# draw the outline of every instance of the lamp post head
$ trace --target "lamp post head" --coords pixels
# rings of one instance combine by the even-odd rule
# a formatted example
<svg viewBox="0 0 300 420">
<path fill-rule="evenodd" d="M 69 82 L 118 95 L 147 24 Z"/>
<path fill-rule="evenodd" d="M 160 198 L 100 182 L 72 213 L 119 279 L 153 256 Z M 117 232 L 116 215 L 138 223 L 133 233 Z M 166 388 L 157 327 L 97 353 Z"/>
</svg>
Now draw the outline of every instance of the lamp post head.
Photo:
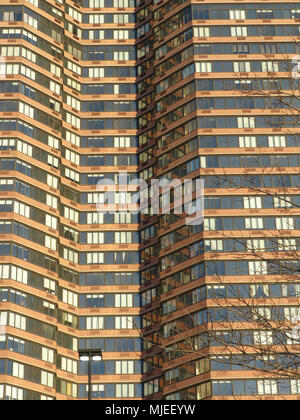
<svg viewBox="0 0 300 420">
<path fill-rule="evenodd" d="M 101 361 L 102 359 L 102 350 L 84 350 L 80 351 L 79 349 L 79 360 L 85 362 L 90 361 L 88 360 L 97 361 Z"/>
</svg>

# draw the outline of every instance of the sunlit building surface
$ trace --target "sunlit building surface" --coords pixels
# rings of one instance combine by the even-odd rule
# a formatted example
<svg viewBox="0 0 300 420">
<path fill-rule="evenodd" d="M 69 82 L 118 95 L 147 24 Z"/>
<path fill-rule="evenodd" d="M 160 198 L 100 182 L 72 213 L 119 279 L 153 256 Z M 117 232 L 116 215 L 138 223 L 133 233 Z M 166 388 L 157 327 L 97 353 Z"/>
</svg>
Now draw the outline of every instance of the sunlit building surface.
<svg viewBox="0 0 300 420">
<path fill-rule="evenodd" d="M 283 105 L 279 91 L 292 92 L 298 85 L 297 73 L 291 76 L 294 57 L 300 55 L 300 1 L 246 2 L 228 1 L 134 0 L 0 0 L 0 366 L 0 399 L 23 400 L 87 399 L 88 395 L 88 365 L 78 357 L 81 350 L 102 350 L 103 360 L 92 364 L 92 399 L 157 399 L 162 400 L 226 398 L 300 398 L 300 379 L 291 375 L 276 376 L 261 371 L 269 364 L 264 353 L 260 361 L 245 360 L 224 350 L 236 330 L 240 345 L 251 346 L 293 346 L 293 356 L 298 347 L 288 336 L 279 343 L 275 327 L 259 330 L 256 323 L 232 311 L 243 300 L 258 308 L 256 312 L 270 322 L 297 317 L 300 287 L 293 275 L 297 270 L 272 261 L 290 260 L 296 264 L 300 236 L 299 153 L 300 148 L 299 123 L 293 113 L 300 106 L 296 96 Z M 172 206 L 170 214 L 140 214 L 134 213 L 136 186 L 123 190 L 122 185 L 139 178 L 145 180 L 205 179 L 205 218 L 203 224 L 188 226 L 184 215 L 176 214 Z M 96 187 L 105 179 L 118 186 L 114 196 L 117 211 L 104 213 L 98 210 L 106 195 Z M 233 328 L 216 330 L 213 334 L 206 331 L 209 322 L 223 323 L 226 319 Z M 282 351 L 282 366 L 294 366 Z"/>
</svg>

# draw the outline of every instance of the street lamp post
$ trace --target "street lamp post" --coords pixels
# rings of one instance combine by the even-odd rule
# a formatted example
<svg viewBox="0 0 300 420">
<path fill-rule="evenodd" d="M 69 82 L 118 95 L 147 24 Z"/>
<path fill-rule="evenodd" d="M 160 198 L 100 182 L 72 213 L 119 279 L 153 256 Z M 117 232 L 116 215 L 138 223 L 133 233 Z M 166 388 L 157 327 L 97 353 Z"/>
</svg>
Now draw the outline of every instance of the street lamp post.
<svg viewBox="0 0 300 420">
<path fill-rule="evenodd" d="M 79 360 L 84 362 L 88 362 L 88 400 L 92 400 L 92 361 L 101 361 L 102 359 L 102 350 L 81 350 L 83 351 L 79 351 Z"/>
</svg>

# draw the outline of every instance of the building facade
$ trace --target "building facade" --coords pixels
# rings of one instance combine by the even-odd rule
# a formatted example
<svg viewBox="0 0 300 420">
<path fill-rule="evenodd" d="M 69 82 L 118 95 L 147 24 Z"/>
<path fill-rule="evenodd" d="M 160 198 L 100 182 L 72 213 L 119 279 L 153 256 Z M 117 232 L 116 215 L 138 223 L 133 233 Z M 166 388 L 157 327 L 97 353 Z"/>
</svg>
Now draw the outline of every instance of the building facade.
<svg viewBox="0 0 300 420">
<path fill-rule="evenodd" d="M 282 333 L 297 319 L 299 302 L 298 258 L 300 215 L 298 202 L 300 129 L 296 111 L 299 107 L 297 54 L 300 35 L 300 2 L 276 1 L 271 3 L 234 1 L 127 0 L 3 0 L 0 5 L 0 322 L 0 399 L 86 399 L 88 395 L 87 363 L 79 360 L 79 350 L 103 350 L 103 361 L 93 363 L 93 399 L 155 399 L 300 398 L 300 382 L 295 372 L 298 348 L 296 339 Z M 137 186 L 123 187 L 136 179 L 168 181 L 193 179 L 193 195 L 199 178 L 205 181 L 205 219 L 200 225 L 186 225 L 186 214 L 177 214 L 172 200 L 170 214 L 157 213 L 152 209 L 142 214 L 135 212 Z M 99 212 L 99 205 L 105 204 L 105 190 L 114 191 L 115 212 Z M 99 191 L 99 183 L 111 184 Z"/>
</svg>

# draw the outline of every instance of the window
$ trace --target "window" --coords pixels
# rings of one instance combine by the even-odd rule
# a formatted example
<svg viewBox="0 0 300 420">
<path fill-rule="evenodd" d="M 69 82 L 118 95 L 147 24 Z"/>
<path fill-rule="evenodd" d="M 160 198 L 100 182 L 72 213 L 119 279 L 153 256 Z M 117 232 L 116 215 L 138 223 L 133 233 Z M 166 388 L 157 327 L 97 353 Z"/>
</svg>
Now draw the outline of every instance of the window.
<svg viewBox="0 0 300 420">
<path fill-rule="evenodd" d="M 9 313 L 9 325 L 11 326 L 25 331 L 26 329 L 26 318 L 23 316 L 13 313 Z"/>
<path fill-rule="evenodd" d="M 278 72 L 279 70 L 279 63 L 274 61 L 269 61 L 267 62 L 262 62 L 261 64 L 262 68 L 262 72 Z"/>
<path fill-rule="evenodd" d="M 2 191 L 5 190 L 11 190 L 13 189 L 14 181 L 11 179 L 2 178 L 1 180 L 0 178 L 0 187 Z"/>
<path fill-rule="evenodd" d="M 205 240 L 205 250 L 210 252 L 211 251 L 223 251 L 223 241 L 221 240 Z"/>
<path fill-rule="evenodd" d="M 210 35 L 209 27 L 194 27 L 194 37 L 209 37 Z"/>
<path fill-rule="evenodd" d="M 293 19 L 299 19 L 300 17 L 300 9 L 294 9 L 292 10 L 291 11 L 291 15 Z"/>
<path fill-rule="evenodd" d="M 156 380 L 147 381 L 149 382 L 144 383 L 144 395 L 146 396 L 159 392 L 159 383 L 158 379 L 154 379 Z"/>
<path fill-rule="evenodd" d="M 54 385 L 54 376 L 53 374 L 42 370 L 41 373 L 41 384 L 48 387 L 53 387 Z"/>
<path fill-rule="evenodd" d="M 262 199 L 263 198 L 254 196 L 255 197 L 243 197 L 244 204 L 244 208 L 247 209 L 256 209 L 262 208 Z"/>
<path fill-rule="evenodd" d="M 32 156 L 32 152 L 33 148 L 27 143 L 23 142 L 19 140 L 17 140 L 17 150 L 24 154 L 29 155 L 27 156 Z"/>
<path fill-rule="evenodd" d="M 102 14 L 90 14 L 89 17 L 89 23 L 92 24 L 97 24 L 104 23 L 104 15 Z"/>
<path fill-rule="evenodd" d="M 62 393 L 62 394 L 70 396 L 74 398 L 77 398 L 77 385 L 74 384 L 70 382 L 68 382 L 64 380 L 59 380 L 58 385 L 58 392 Z"/>
<path fill-rule="evenodd" d="M 0 68 L 0 75 L 11 75 L 18 74 L 19 72 L 19 65 L 17 64 L 5 64 L 1 63 Z"/>
<path fill-rule="evenodd" d="M 115 213 L 114 216 L 114 223 L 117 224 L 130 224 L 131 222 L 131 214 L 129 213 Z"/>
<path fill-rule="evenodd" d="M 24 217 L 29 218 L 30 218 L 30 207 L 24 204 L 17 201 L 15 201 L 14 204 L 14 212 Z"/>
<path fill-rule="evenodd" d="M 256 137 L 254 136 L 240 136 L 239 139 L 239 147 L 248 148 L 255 148 L 256 146 Z"/>
<path fill-rule="evenodd" d="M 269 307 L 257 307 L 259 308 L 254 308 L 253 319 L 256 321 L 258 321 L 262 319 L 262 318 L 265 320 L 270 320 L 272 319 L 272 315 L 271 308 Z"/>
<path fill-rule="evenodd" d="M 67 60 L 67 68 L 74 73 L 81 76 L 82 70 L 80 66 L 73 62 L 69 60 Z"/>
<path fill-rule="evenodd" d="M 104 204 L 105 194 L 106 193 L 88 193 L 87 196 L 87 203 L 90 204 Z"/>
<path fill-rule="evenodd" d="M 65 357 L 61 357 L 61 369 L 74 374 L 77 374 L 77 363 L 76 361 Z"/>
<path fill-rule="evenodd" d="M 24 379 L 24 365 L 16 362 L 13 362 L 12 365 L 12 376 L 17 377 L 23 379 Z"/>
<path fill-rule="evenodd" d="M 100 316 L 95 316 L 93 317 L 86 317 L 86 329 L 89 330 L 96 330 L 103 329 L 104 327 L 104 317 Z"/>
<path fill-rule="evenodd" d="M 265 261 L 250 261 L 249 263 L 248 261 L 249 275 L 264 275 L 268 274 L 267 266 L 267 262 Z"/>
<path fill-rule="evenodd" d="M 212 219 L 213 218 L 209 219 L 204 219 L 204 230 L 216 230 L 216 219 Z"/>
<path fill-rule="evenodd" d="M 272 331 L 254 331 L 253 335 L 254 339 L 254 345 L 272 345 L 273 343 L 273 335 Z"/>
<path fill-rule="evenodd" d="M 246 250 L 249 252 L 260 252 L 265 251 L 265 243 L 264 239 L 249 239 L 251 240 L 247 240 L 247 246 Z"/>
<path fill-rule="evenodd" d="M 238 128 L 255 128 L 255 117 L 239 117 L 237 118 Z"/>
<path fill-rule="evenodd" d="M 71 180 L 76 183 L 79 183 L 80 181 L 80 177 L 79 173 L 72 170 L 66 167 L 65 168 L 65 177 Z"/>
<path fill-rule="evenodd" d="M 209 359 L 207 358 L 203 358 L 201 359 L 196 361 L 195 364 L 195 371 L 196 375 L 198 375 L 202 373 L 204 373 L 210 370 L 209 363 Z"/>
<path fill-rule="evenodd" d="M 292 320 L 298 319 L 300 310 L 299 311 L 299 307 L 285 307 L 284 309 L 284 313 L 285 319 L 286 321 L 295 322 Z M 289 344 L 295 344 L 290 342 Z M 297 341 L 299 342 L 298 338 Z"/>
<path fill-rule="evenodd" d="M 3 212 L 9 211 L 10 212 L 14 210 L 12 210 L 13 206 L 13 201 L 11 200 L 0 200 L 0 211 Z"/>
<path fill-rule="evenodd" d="M 75 80 L 69 77 L 66 77 L 66 85 L 79 92 L 81 92 L 81 84 Z M 81 69 L 80 70 L 81 72 Z"/>
<path fill-rule="evenodd" d="M 20 47 L 12 46 L 4 46 L 6 47 L 1 47 L 1 54 L 3 57 L 7 57 L 20 56 Z"/>
<path fill-rule="evenodd" d="M 66 160 L 68 160 L 72 163 L 77 164 L 75 165 L 80 165 L 80 155 L 68 149 L 65 149 L 65 156 Z"/>
<path fill-rule="evenodd" d="M 133 317 L 131 316 L 117 316 L 115 319 L 115 329 L 130 329 L 134 328 L 133 321 Z"/>
<path fill-rule="evenodd" d="M 55 189 L 59 188 L 58 187 L 58 178 L 49 174 L 47 174 L 47 184 L 51 187 Z"/>
<path fill-rule="evenodd" d="M 36 75 L 35 71 L 31 70 L 30 68 L 23 65 L 21 65 L 20 72 L 23 75 L 28 78 L 32 80 L 34 80 L 36 79 Z M 9 74 L 13 74 L 15 73 L 11 73 Z"/>
<path fill-rule="evenodd" d="M 127 14 L 115 14 L 114 13 L 113 18 L 114 23 L 129 23 L 129 15 Z"/>
<path fill-rule="evenodd" d="M 132 232 L 115 232 L 115 243 L 118 244 L 127 244 L 132 243 Z"/>
<path fill-rule="evenodd" d="M 211 386 L 211 382 L 205 382 L 207 383 L 203 383 L 197 386 L 197 399 L 199 400 L 210 397 L 212 394 Z"/>
<path fill-rule="evenodd" d="M 284 136 L 268 136 L 269 147 L 286 147 L 286 137 Z"/>
<path fill-rule="evenodd" d="M 48 292 L 46 293 L 55 294 L 56 292 L 56 282 L 53 280 L 46 278 L 44 278 L 44 283 L 43 281 L 44 289 Z"/>
<path fill-rule="evenodd" d="M 89 78 L 100 78 L 104 77 L 104 68 L 97 67 L 95 68 L 89 68 Z"/>
<path fill-rule="evenodd" d="M 104 385 L 100 384 L 93 384 L 92 387 L 92 394 L 93 398 L 104 398 Z M 88 386 L 86 386 L 85 390 L 87 394 L 88 392 Z"/>
<path fill-rule="evenodd" d="M 81 105 L 80 101 L 74 97 L 70 95 L 66 95 L 66 101 L 67 105 L 68 105 L 73 108 L 77 110 L 78 111 L 80 111 Z"/>
<path fill-rule="evenodd" d="M 287 196 L 282 197 L 278 196 L 275 196 L 274 199 L 274 207 L 277 208 L 287 208 L 292 207 L 291 197 Z"/>
<path fill-rule="evenodd" d="M 92 253 L 87 253 L 87 264 L 103 264 L 104 262 L 104 253 L 102 252 L 90 252 Z"/>
<path fill-rule="evenodd" d="M 114 60 L 117 61 L 125 61 L 129 60 L 129 52 L 127 51 L 114 51 Z M 117 94 L 119 94 L 119 89 L 117 93 L 115 89 L 114 93 Z M 115 85 L 115 87 L 120 87 L 117 85 Z"/>
<path fill-rule="evenodd" d="M 7 22 L 10 21 L 18 21 L 22 20 L 20 14 L 17 12 L 12 11 L 8 12 L 4 12 L 3 15 L 3 21 Z"/>
<path fill-rule="evenodd" d="M 22 389 L 8 385 L 7 384 L 4 388 L 4 385 L 0 385 L 0 397 L 1 399 L 10 400 L 19 400 L 19 401 L 24 399 L 24 392 Z"/>
<path fill-rule="evenodd" d="M 264 228 L 263 219 L 261 218 L 245 218 L 245 228 L 248 229 L 262 229 Z"/>
<path fill-rule="evenodd" d="M 244 27 L 237 26 L 235 27 L 231 27 L 231 36 L 234 37 L 246 37 L 247 35 L 247 27 L 243 26 Z"/>
<path fill-rule="evenodd" d="M 15 266 L 12 266 L 11 269 L 11 277 L 12 279 L 24 284 L 27 284 L 28 282 L 28 271 Z"/>
<path fill-rule="evenodd" d="M 0 141 L 0 150 L 14 150 L 15 148 L 16 140 L 14 139 L 9 139 L 1 138 Z"/>
<path fill-rule="evenodd" d="M 273 10 L 271 9 L 258 9 L 256 10 L 257 18 L 260 19 L 272 19 L 273 17 Z"/>
<path fill-rule="evenodd" d="M 66 206 L 64 208 L 64 217 L 76 223 L 80 222 L 79 221 L 79 212 L 73 209 Z"/>
<path fill-rule="evenodd" d="M 105 7 L 105 5 L 104 0 L 89 0 L 89 7 L 92 8 L 101 8 Z"/>
<path fill-rule="evenodd" d="M 235 20 L 242 20 L 246 19 L 246 14 L 245 10 L 229 10 L 229 18 Z"/>
<path fill-rule="evenodd" d="M 5 326 L 7 325 L 8 313 L 6 312 L 0 312 L 0 326 Z"/>
<path fill-rule="evenodd" d="M 31 172 L 32 168 L 31 165 L 29 165 L 22 161 L 18 160 L 16 162 L 16 169 L 20 172 L 24 174 L 24 175 L 31 176 Z"/>
<path fill-rule="evenodd" d="M 113 5 L 114 7 L 119 8 L 125 8 L 132 7 L 132 5 L 130 1 L 131 0 L 114 0 Z"/>
<path fill-rule="evenodd" d="M 51 249 L 55 251 L 56 251 L 57 247 L 57 243 L 56 239 L 50 236 L 46 235 L 45 236 L 45 247 L 49 248 L 47 249 Z"/>
<path fill-rule="evenodd" d="M 50 63 L 50 72 L 54 75 L 58 77 L 61 77 L 61 68 L 55 64 L 54 63 Z"/>
<path fill-rule="evenodd" d="M 0 278 L 3 279 L 8 279 L 9 277 L 10 267 L 11 266 L 7 265 L 0 264 Z"/>
<path fill-rule="evenodd" d="M 293 230 L 294 228 L 294 220 L 293 218 L 283 217 L 281 218 L 277 218 L 275 219 L 276 227 L 277 230 Z"/>
<path fill-rule="evenodd" d="M 134 361 L 116 361 L 115 370 L 115 374 L 134 374 Z"/>
<path fill-rule="evenodd" d="M 119 148 L 130 148 L 131 144 L 130 143 L 130 137 L 114 137 L 114 147 Z"/>
<path fill-rule="evenodd" d="M 67 304 L 73 306 L 78 307 L 78 295 L 70 290 L 64 289 L 62 291 L 62 301 Z"/>
<path fill-rule="evenodd" d="M 71 17 L 79 22 L 82 22 L 82 14 L 75 9 L 74 9 L 69 6 L 68 11 L 68 13 Z"/>
<path fill-rule="evenodd" d="M 68 112 L 66 112 L 66 122 L 74 127 L 78 129 L 80 129 L 81 123 L 81 119 L 72 114 Z"/>
<path fill-rule="evenodd" d="M 259 380 L 257 383 L 257 391 L 259 395 L 273 395 L 277 394 L 277 381 L 275 380 L 265 379 L 267 380 Z"/>
<path fill-rule="evenodd" d="M 57 230 L 57 218 L 48 214 L 46 214 L 45 219 L 45 225 L 51 228 L 52 229 Z"/>
<path fill-rule="evenodd" d="M 241 79 L 239 80 L 235 80 L 234 84 L 235 84 L 236 89 L 241 90 L 251 90 L 252 82 L 251 80 L 245 80 Z M 238 52 L 241 53 L 239 50 L 238 48 Z"/>
<path fill-rule="evenodd" d="M 296 240 L 294 239 L 289 238 L 283 239 L 279 238 L 278 241 L 278 251 L 283 252 L 283 251 L 287 252 L 296 251 Z"/>
<path fill-rule="evenodd" d="M 135 395 L 134 384 L 116 384 L 116 398 L 133 398 Z"/>
<path fill-rule="evenodd" d="M 13 337 L 9 336 L 8 339 L 8 350 L 16 352 L 23 354 L 25 353 L 25 341 L 18 338 Z"/>
<path fill-rule="evenodd" d="M 48 145 L 53 148 L 57 150 L 59 149 L 59 143 L 60 143 L 59 139 L 56 138 L 50 135 L 48 135 Z"/>
<path fill-rule="evenodd" d="M 23 18 L 24 22 L 31 26 L 35 29 L 38 29 L 38 20 L 34 18 L 26 13 L 24 13 L 24 17 Z"/>
<path fill-rule="evenodd" d="M 78 253 L 73 250 L 72 250 L 68 248 L 64 247 L 63 250 L 63 258 L 72 262 L 76 264 L 78 263 Z"/>
<path fill-rule="evenodd" d="M 73 144 L 79 147 L 80 145 L 80 137 L 74 133 L 70 132 L 71 131 L 66 130 L 66 140 L 72 144 Z M 68 160 L 72 161 L 71 159 Z M 76 163 L 76 162 L 77 161 L 73 162 Z M 66 150 L 68 150 L 67 148 Z M 66 152 L 67 154 L 67 151 Z"/>
<path fill-rule="evenodd" d="M 70 327 L 76 328 L 77 326 L 77 321 L 76 317 L 71 314 L 66 312 L 62 312 L 62 316 L 61 323 Z"/>
<path fill-rule="evenodd" d="M 212 66 L 210 62 L 197 62 L 196 65 L 196 73 L 203 73 L 201 72 L 207 73 L 211 73 L 212 71 Z"/>
<path fill-rule="evenodd" d="M 103 213 L 93 212 L 89 212 L 91 213 L 87 213 L 87 224 L 103 224 L 104 222 L 104 215 Z"/>
<path fill-rule="evenodd" d="M 33 119 L 34 119 L 35 111 L 34 113 L 34 108 L 22 102 L 20 102 L 19 107 L 19 112 L 23 113 L 25 115 Z"/>
<path fill-rule="evenodd" d="M 131 294 L 116 294 L 115 297 L 115 307 L 125 307 L 123 308 L 129 307 L 133 307 L 133 295 Z"/>
<path fill-rule="evenodd" d="M 57 197 L 55 197 L 49 194 L 46 194 L 46 205 L 47 205 L 52 208 L 57 209 L 58 207 L 58 201 Z"/>
<path fill-rule="evenodd" d="M 47 158 L 47 162 L 49 166 L 54 166 L 52 167 L 58 168 L 59 164 L 58 158 L 57 158 L 52 155 L 48 154 Z"/>
<path fill-rule="evenodd" d="M 55 305 L 47 301 L 43 301 L 43 312 L 48 315 L 53 316 L 55 316 Z"/>
<path fill-rule="evenodd" d="M 291 379 L 291 394 L 300 394 L 300 379 Z M 300 15 L 300 10 L 299 13 Z"/>
<path fill-rule="evenodd" d="M 60 95 L 61 93 L 61 86 L 57 83 L 51 80 L 50 83 L 50 90 L 57 95 Z"/>
<path fill-rule="evenodd" d="M 95 39 L 99 39 L 101 40 L 105 39 L 105 32 L 104 30 L 100 30 L 94 31 L 96 30 L 90 30 L 89 33 L 89 39 L 91 40 Z"/>
<path fill-rule="evenodd" d="M 88 232 L 87 235 L 87 243 L 90 244 L 103 244 L 104 242 L 104 232 Z"/>
<path fill-rule="evenodd" d="M 240 62 L 234 62 L 233 65 L 234 72 L 249 72 L 251 71 L 251 67 L 250 62 L 238 61 Z"/>
<path fill-rule="evenodd" d="M 54 351 L 48 348 L 44 347 L 42 347 L 42 360 L 49 363 L 54 363 Z"/>
<path fill-rule="evenodd" d="M 36 63 L 36 54 L 35 54 L 31 51 L 25 48 L 22 48 L 21 54 L 22 52 L 22 57 L 26 58 L 26 59 L 35 63 Z"/>
</svg>

